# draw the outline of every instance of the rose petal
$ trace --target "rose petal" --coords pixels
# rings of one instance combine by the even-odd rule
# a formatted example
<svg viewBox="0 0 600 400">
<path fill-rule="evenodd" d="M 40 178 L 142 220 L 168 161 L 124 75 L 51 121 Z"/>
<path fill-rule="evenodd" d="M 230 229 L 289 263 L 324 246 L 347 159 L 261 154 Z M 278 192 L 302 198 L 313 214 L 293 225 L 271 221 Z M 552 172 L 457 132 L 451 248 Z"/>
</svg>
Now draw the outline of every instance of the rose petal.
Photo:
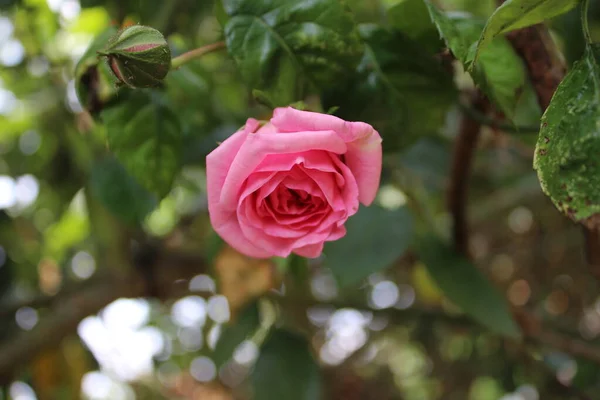
<svg viewBox="0 0 600 400">
<path fill-rule="evenodd" d="M 293 132 L 285 134 L 263 133 L 264 126 L 257 133 L 248 135 L 232 163 L 222 188 L 220 200 L 224 207 L 234 210 L 237 206 L 237 198 L 240 188 L 245 180 L 263 160 L 268 154 L 278 154 L 297 153 L 310 150 L 324 150 L 339 154 L 345 153 L 347 149 L 346 145 L 340 137 L 332 131 Z"/>
<path fill-rule="evenodd" d="M 319 257 L 322 253 L 324 245 L 324 243 L 316 243 L 318 244 L 309 245 L 294 249 L 294 253 L 300 256 L 310 258 L 315 258 Z"/>
<path fill-rule="evenodd" d="M 334 241 L 339 239 L 345 236 L 347 232 L 345 227 L 344 226 L 340 226 L 333 230 L 331 232 L 327 239 L 327 241 Z"/>
<path fill-rule="evenodd" d="M 331 129 L 341 136 L 348 145 L 345 161 L 355 177 L 359 190 L 359 201 L 365 205 L 371 204 L 375 197 L 379 186 L 382 162 L 381 136 L 372 126 L 363 122 L 349 122 L 331 115 L 297 110 L 291 107 L 275 109 L 271 121 L 281 132 L 291 132 L 305 130 L 315 130 L 319 131 Z"/>
<path fill-rule="evenodd" d="M 241 230 L 235 213 L 230 210 L 225 210 L 220 203 L 221 189 L 229 171 L 229 167 L 245 140 L 248 134 L 256 129 L 258 125 L 257 120 L 249 119 L 243 129 L 235 133 L 227 139 L 206 157 L 208 203 L 209 213 L 212 225 L 214 229 L 227 243 L 240 252 L 251 257 L 262 258 L 266 258 L 271 255 L 262 249 L 252 244 L 244 235 Z"/>
<path fill-rule="evenodd" d="M 331 153 L 324 151 L 307 151 L 302 153 L 292 154 L 278 154 L 268 155 L 255 170 L 257 172 L 289 171 L 296 165 L 302 164 L 307 168 L 314 169 L 326 172 L 338 173 L 338 171 L 335 164 L 330 156 Z"/>
<path fill-rule="evenodd" d="M 245 223 L 263 231 L 269 235 L 284 238 L 298 238 L 310 232 L 308 229 L 292 229 L 287 225 L 278 223 L 270 218 L 265 218 L 258 215 L 257 210 L 254 205 L 254 201 L 251 199 L 246 199 L 238 208 L 238 213 L 241 223 Z"/>
<path fill-rule="evenodd" d="M 350 168 L 339 159 L 336 155 L 330 154 L 330 157 L 344 178 L 344 184 L 341 188 L 341 192 L 344 199 L 345 206 L 348 211 L 348 216 L 354 215 L 359 210 L 359 188 L 358 183 Z"/>
<path fill-rule="evenodd" d="M 348 151 L 345 156 L 345 162 L 353 174 L 359 190 L 359 194 L 358 198 L 361 203 L 366 206 L 370 205 L 375 199 L 380 183 L 382 164 L 382 149 L 380 141 L 370 140 L 363 143 L 350 143 L 348 146 Z"/>
</svg>

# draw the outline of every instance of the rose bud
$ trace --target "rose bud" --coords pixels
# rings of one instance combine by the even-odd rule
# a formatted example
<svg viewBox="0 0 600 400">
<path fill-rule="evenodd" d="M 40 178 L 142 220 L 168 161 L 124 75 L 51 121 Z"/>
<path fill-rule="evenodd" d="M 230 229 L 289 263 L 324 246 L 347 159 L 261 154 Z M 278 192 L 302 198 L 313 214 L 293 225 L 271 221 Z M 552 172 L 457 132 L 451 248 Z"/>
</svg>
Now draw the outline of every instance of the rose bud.
<svg viewBox="0 0 600 400">
<path fill-rule="evenodd" d="M 208 206 L 213 229 L 233 248 L 250 257 L 265 258 L 275 256 L 286 257 L 293 253 L 306 257 L 315 258 L 321 254 L 325 242 L 337 240 L 346 234 L 344 223 L 359 210 L 359 202 L 366 206 L 372 203 L 378 191 L 382 166 L 382 140 L 378 132 L 369 124 L 362 122 L 348 122 L 330 115 L 287 108 L 275 108 L 273 116 L 268 123 L 261 125 L 256 119 L 248 119 L 245 126 L 218 146 L 206 159 Z"/>
<path fill-rule="evenodd" d="M 171 65 L 171 52 L 163 35 L 157 30 L 148 26 L 134 25 L 119 31 L 109 42 L 107 47 L 98 54 L 108 57 L 108 65 L 119 82 L 133 88 L 145 88 L 159 85 L 169 72 Z"/>
</svg>

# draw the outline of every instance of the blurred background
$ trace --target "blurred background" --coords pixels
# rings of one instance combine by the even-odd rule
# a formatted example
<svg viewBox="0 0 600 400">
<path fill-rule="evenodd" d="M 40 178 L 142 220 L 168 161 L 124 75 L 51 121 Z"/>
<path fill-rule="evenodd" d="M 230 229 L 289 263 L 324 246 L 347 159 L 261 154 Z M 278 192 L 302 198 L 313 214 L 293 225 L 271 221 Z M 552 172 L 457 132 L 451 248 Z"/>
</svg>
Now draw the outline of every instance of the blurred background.
<svg viewBox="0 0 600 400">
<path fill-rule="evenodd" d="M 249 260 L 222 244 L 210 228 L 206 211 L 204 156 L 249 118 L 267 112 L 253 101 L 226 52 L 211 54 L 168 77 L 167 94 L 185 122 L 183 169 L 170 193 L 133 228 L 121 226 L 84 193 L 90 175 L 113 168 L 109 163 L 96 170 L 87 163 L 104 146 L 92 117 L 83 109 L 75 90 L 75 66 L 95 36 L 126 21 L 154 26 L 165 34 L 175 54 L 220 40 L 222 33 L 210 0 L 0 0 L 0 385 L 0 400 L 67 399 L 199 399 L 222 400 L 251 397 L 247 379 L 259 354 L 257 345 L 265 334 L 270 315 L 284 321 L 307 339 L 321 369 L 326 399 L 499 400 L 600 399 L 599 355 L 559 350 L 545 343 L 517 344 L 490 333 L 463 316 L 445 300 L 421 263 L 410 252 L 384 271 L 372 274 L 358 286 L 342 289 L 318 259 L 283 276 L 276 262 Z M 597 282 L 585 267 L 580 230 L 558 212 L 542 193 L 532 167 L 532 135 L 504 133 L 485 127 L 473 170 L 469 207 L 471 228 L 470 247 L 475 262 L 515 308 L 536 313 L 544 322 L 544 330 L 600 347 L 600 301 Z M 450 223 L 444 206 L 452 144 L 462 117 L 458 107 L 450 107 L 438 132 L 390 152 L 377 203 L 392 210 L 406 204 L 407 196 L 387 178 L 399 172 L 419 186 L 434 209 L 436 221 L 444 227 Z M 583 48 L 577 9 L 551 22 L 552 31 L 569 64 L 581 56 Z M 102 284 L 110 265 L 119 264 L 121 255 L 110 246 L 125 236 L 140 278 L 121 288 Z M 294 353 L 295 337 L 283 337 L 273 356 L 284 358 L 287 369 L 264 370 L 282 381 L 311 378 L 300 353 Z M 359 23 L 386 23 L 387 11 L 403 0 L 349 1 Z M 493 0 L 444 0 L 437 2 L 448 10 L 467 11 L 485 18 L 496 8 Z M 591 16 L 594 32 L 600 28 L 600 2 L 593 1 Z M 148 206 L 136 201 L 127 212 Z M 147 282 L 163 282 L 148 289 Z"/>
</svg>

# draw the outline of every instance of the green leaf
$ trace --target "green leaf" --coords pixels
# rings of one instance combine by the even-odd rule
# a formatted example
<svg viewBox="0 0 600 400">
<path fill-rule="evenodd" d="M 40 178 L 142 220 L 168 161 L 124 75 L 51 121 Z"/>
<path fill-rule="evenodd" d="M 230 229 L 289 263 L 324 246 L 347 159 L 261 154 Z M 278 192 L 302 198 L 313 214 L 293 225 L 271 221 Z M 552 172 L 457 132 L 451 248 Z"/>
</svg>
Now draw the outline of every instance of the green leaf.
<svg viewBox="0 0 600 400">
<path fill-rule="evenodd" d="M 100 60 L 98 56 L 97 52 L 105 47 L 109 40 L 117 31 L 115 27 L 110 27 L 95 38 L 78 63 L 75 69 L 75 85 L 78 98 L 81 104 L 93 114 L 102 109 L 103 105 L 113 98 L 117 91 L 116 84 L 116 80 L 105 60 Z"/>
<path fill-rule="evenodd" d="M 106 207 L 107 210 L 124 222 L 134 225 L 141 223 L 148 214 L 155 209 L 158 204 L 156 197 L 143 188 L 135 179 L 131 177 L 122 165 L 111 156 L 94 164 L 90 176 L 90 184 L 91 194 Z"/>
<path fill-rule="evenodd" d="M 222 0 L 223 8 L 228 18 L 224 25 L 225 40 L 229 51 L 247 82 L 250 86 L 266 92 L 273 98 L 277 105 L 286 105 L 301 98 L 304 86 L 310 82 L 318 87 L 330 86 L 339 81 L 341 77 L 352 71 L 359 59 L 362 52 L 361 44 L 353 18 L 348 9 L 338 0 L 315 0 L 308 2 L 301 2 L 293 0 Z"/>
<path fill-rule="evenodd" d="M 367 121 L 378 129 L 386 144 L 383 149 L 388 152 L 408 146 L 421 136 L 437 134 L 443 125 L 448 111 L 455 101 L 457 96 L 452 77 L 421 45 L 400 32 L 387 30 L 369 25 L 361 25 L 360 30 L 361 36 L 365 42 L 365 52 L 354 79 L 341 89 L 326 93 L 324 107 L 340 106 L 337 115 L 344 119 Z"/>
<path fill-rule="evenodd" d="M 89 220 L 85 212 L 78 210 L 79 206 L 77 205 L 79 196 L 76 196 L 69 208 L 66 210 L 58 221 L 44 230 L 44 243 L 43 256 L 48 257 L 58 262 L 62 262 L 69 250 L 87 238 L 90 232 Z"/>
<path fill-rule="evenodd" d="M 369 207 L 361 207 L 357 214 L 349 218 L 346 223 L 347 235 L 335 242 L 328 242 L 325 247 L 325 265 L 331 269 L 340 286 L 347 286 L 356 284 L 371 274 L 387 267 L 404 254 L 413 237 L 413 220 L 409 210 L 405 207 L 392 211 L 374 205 Z"/>
<path fill-rule="evenodd" d="M 20 2 L 17 0 L 0 0 L 0 10 L 5 10 L 10 9 L 10 8 Z"/>
<path fill-rule="evenodd" d="M 600 46 L 595 44 L 588 47 L 582 59 L 576 63 L 558 87 L 542 119 L 542 125 L 535 152 L 534 163 L 543 190 L 551 199 L 558 209 L 576 221 L 582 221 L 596 215 L 600 210 L 600 165 L 598 158 L 600 147 Z"/>
<path fill-rule="evenodd" d="M 477 51 L 475 55 L 475 61 L 484 47 L 488 45 L 494 38 L 500 34 L 539 23 L 551 18 L 567 12 L 579 4 L 580 0 L 507 0 L 499 7 L 496 10 L 488 20 L 477 44 Z"/>
<path fill-rule="evenodd" d="M 213 360 L 218 368 L 219 368 L 230 360 L 236 349 L 244 340 L 249 340 L 259 327 L 260 321 L 259 309 L 257 303 L 253 303 L 241 312 L 235 320 L 224 326 L 223 330 L 216 345 L 213 356 Z"/>
<path fill-rule="evenodd" d="M 276 107 L 275 103 L 270 97 L 267 93 L 264 92 L 257 89 L 253 89 L 255 90 L 252 90 L 252 95 L 255 100 L 256 101 L 260 104 L 261 104 L 272 110 Z"/>
<path fill-rule="evenodd" d="M 282 330 L 275 330 L 264 344 L 259 357 L 251 374 L 251 380 L 254 393 L 253 400 L 317 400 L 322 399 L 322 379 L 321 372 L 310 351 L 308 341 L 298 335 Z"/>
<path fill-rule="evenodd" d="M 401 32 L 422 45 L 430 52 L 434 52 L 440 49 L 443 44 L 438 34 L 435 26 L 432 22 L 426 4 L 421 0 L 404 0 L 394 6 L 387 11 L 388 21 L 393 28 Z"/>
<path fill-rule="evenodd" d="M 145 188 L 162 198 L 170 191 L 174 180 L 180 169 L 182 146 L 182 134 L 179 120 L 176 114 L 167 107 L 157 93 L 150 92 L 134 91 L 119 104 L 102 112 L 102 118 L 106 124 L 109 147 L 131 175 Z"/>
<path fill-rule="evenodd" d="M 525 68 L 521 59 L 507 40 L 501 36 L 490 42 L 489 46 L 482 50 L 480 56 L 480 62 L 470 71 L 472 78 L 509 119 L 513 120 L 524 92 L 532 92 L 531 85 L 528 80 Z M 431 17 L 448 47 L 457 59 L 461 61 L 465 69 L 470 69 L 472 64 L 475 50 L 475 43 L 478 39 L 483 27 L 483 21 L 471 17 L 463 13 L 459 14 L 442 12 L 427 0 L 426 1 Z"/>
<path fill-rule="evenodd" d="M 492 331 L 507 336 L 517 338 L 521 335 L 520 330 L 513 319 L 505 299 L 501 295 L 485 276 L 466 258 L 458 254 L 445 243 L 436 237 L 420 238 L 417 250 L 420 258 L 426 266 L 431 276 L 447 298 L 459 307 L 467 314 Z"/>
</svg>

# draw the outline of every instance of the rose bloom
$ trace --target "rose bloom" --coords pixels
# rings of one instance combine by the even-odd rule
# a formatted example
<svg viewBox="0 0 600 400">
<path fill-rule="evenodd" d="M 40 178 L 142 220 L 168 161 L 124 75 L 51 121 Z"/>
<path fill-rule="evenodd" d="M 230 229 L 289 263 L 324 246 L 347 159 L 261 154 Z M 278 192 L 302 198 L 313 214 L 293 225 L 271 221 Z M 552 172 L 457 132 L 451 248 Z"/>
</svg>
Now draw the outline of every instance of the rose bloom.
<svg viewBox="0 0 600 400">
<path fill-rule="evenodd" d="M 359 202 L 366 206 L 373 202 L 379 186 L 382 162 L 381 136 L 371 125 L 361 122 L 348 122 L 334 116 L 312 112 L 302 111 L 288 107 L 275 109 L 272 119 L 262 126 L 256 119 L 248 119 L 244 127 L 219 145 L 206 159 L 209 214 L 214 229 L 227 243 L 240 252 L 250 257 L 263 258 L 274 256 L 286 257 L 292 253 L 311 258 L 319 257 L 325 242 L 337 240 L 347 234 L 343 223 L 359 210 Z"/>
</svg>

